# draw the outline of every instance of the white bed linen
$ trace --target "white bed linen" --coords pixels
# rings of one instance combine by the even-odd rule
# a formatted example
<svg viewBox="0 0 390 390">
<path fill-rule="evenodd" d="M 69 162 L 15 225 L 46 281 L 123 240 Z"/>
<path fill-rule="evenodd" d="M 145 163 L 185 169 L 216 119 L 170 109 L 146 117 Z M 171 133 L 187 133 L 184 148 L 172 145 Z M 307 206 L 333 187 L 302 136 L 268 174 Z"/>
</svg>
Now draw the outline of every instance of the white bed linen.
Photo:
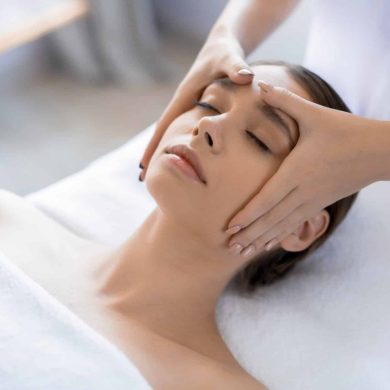
<svg viewBox="0 0 390 390">
<path fill-rule="evenodd" d="M 362 191 L 347 218 L 328 242 L 307 260 L 298 266 L 285 280 L 260 290 L 250 298 L 238 297 L 227 289 L 217 307 L 217 321 L 223 337 L 241 365 L 272 389 L 307 390 L 347 390 L 390 389 L 390 204 L 390 183 L 382 182 L 370 186 Z M 81 171 L 55 184 L 27 196 L 28 200 L 49 215 L 81 236 L 109 244 L 119 244 L 139 225 L 155 205 L 144 184 L 138 181 L 138 163 L 154 128 L 152 124 L 120 148 L 100 158 Z"/>
<path fill-rule="evenodd" d="M 106 339 L 92 329 L 17 267 L 0 251 L 0 390 L 106 390 L 151 389 L 139 371 L 127 358 L 124 354 Z"/>
</svg>

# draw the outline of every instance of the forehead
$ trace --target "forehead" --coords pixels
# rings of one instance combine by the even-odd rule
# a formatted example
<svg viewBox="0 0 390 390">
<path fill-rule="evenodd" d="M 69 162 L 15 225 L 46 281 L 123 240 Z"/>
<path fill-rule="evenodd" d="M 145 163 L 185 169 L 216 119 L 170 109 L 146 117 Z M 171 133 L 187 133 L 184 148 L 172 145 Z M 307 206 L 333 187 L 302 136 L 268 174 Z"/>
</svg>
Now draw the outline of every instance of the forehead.
<svg viewBox="0 0 390 390">
<path fill-rule="evenodd" d="M 275 86 L 282 87 L 288 89 L 292 92 L 308 100 L 312 100 L 307 91 L 297 83 L 294 79 L 288 72 L 285 67 L 276 65 L 256 65 L 251 67 L 251 68 L 255 74 L 250 87 L 257 96 L 258 90 L 258 81 L 262 80 Z M 217 83 L 210 84 L 210 86 L 214 85 L 214 86 L 223 84 L 229 89 L 237 89 L 238 85 L 230 81 L 228 77 L 219 79 Z M 248 90 L 249 85 L 248 84 L 240 86 L 245 88 L 238 88 L 244 90 Z"/>
<path fill-rule="evenodd" d="M 311 100 L 311 98 L 307 91 L 297 83 L 291 75 L 290 75 L 285 67 L 276 65 L 254 65 L 256 66 L 251 66 L 251 68 L 255 74 L 252 82 L 252 86 L 257 92 L 258 88 L 257 84 L 259 80 L 269 83 L 275 86 L 282 87 L 288 89 L 292 92 L 306 99 Z"/>
<path fill-rule="evenodd" d="M 284 131 L 289 133 L 290 140 L 294 145 L 299 135 L 299 130 L 298 125 L 295 120 L 288 115 L 277 108 L 273 108 L 258 101 L 258 81 L 261 80 L 276 86 L 286 88 L 292 92 L 306 99 L 311 100 L 310 96 L 303 87 L 298 84 L 285 67 L 276 65 L 252 65 L 251 67 L 255 74 L 251 84 L 241 85 L 235 84 L 227 77 L 216 80 L 205 89 L 212 91 L 215 88 L 222 88 L 226 91 L 230 91 L 235 96 L 240 95 L 240 101 L 247 106 L 250 101 L 258 102 L 255 105 L 260 111 L 275 123 L 282 127 Z M 267 106 L 270 109 L 266 110 Z"/>
</svg>

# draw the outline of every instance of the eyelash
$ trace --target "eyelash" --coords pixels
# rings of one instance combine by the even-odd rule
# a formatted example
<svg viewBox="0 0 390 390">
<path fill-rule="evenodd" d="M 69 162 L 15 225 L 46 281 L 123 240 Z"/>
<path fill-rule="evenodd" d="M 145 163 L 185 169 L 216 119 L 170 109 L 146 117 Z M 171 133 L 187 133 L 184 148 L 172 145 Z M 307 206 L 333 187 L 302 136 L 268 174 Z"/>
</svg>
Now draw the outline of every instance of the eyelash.
<svg viewBox="0 0 390 390">
<path fill-rule="evenodd" d="M 267 145 L 266 145 L 251 132 L 247 130 L 245 130 L 246 133 L 249 138 L 255 141 L 256 144 L 264 151 L 270 153 L 271 151 L 268 147 Z M 208 109 L 215 112 L 220 113 L 217 109 L 208 103 L 195 100 L 194 103 L 197 106 Z"/>
</svg>

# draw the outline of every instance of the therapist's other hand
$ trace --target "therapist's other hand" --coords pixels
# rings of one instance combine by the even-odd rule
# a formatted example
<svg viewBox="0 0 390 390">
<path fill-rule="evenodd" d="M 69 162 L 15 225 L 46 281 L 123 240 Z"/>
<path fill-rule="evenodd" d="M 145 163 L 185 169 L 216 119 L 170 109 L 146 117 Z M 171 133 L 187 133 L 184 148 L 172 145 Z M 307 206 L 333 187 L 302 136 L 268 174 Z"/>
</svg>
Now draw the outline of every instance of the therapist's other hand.
<svg viewBox="0 0 390 390">
<path fill-rule="evenodd" d="M 176 90 L 172 99 L 157 122 L 155 131 L 145 150 L 142 158 L 140 162 L 140 168 L 144 170 L 140 173 L 140 180 L 144 179 L 150 161 L 156 149 L 166 130 L 175 118 L 192 107 L 194 100 L 198 99 L 206 86 L 216 79 L 227 76 L 234 82 L 238 84 L 246 84 L 252 82 L 253 78 L 253 73 L 251 69 L 244 59 L 244 51 L 236 38 L 211 33 L 196 58 L 190 69 Z"/>
<path fill-rule="evenodd" d="M 262 249 L 269 250 L 296 230 L 301 223 L 320 212 L 325 207 L 356 192 L 375 181 L 374 162 L 377 158 L 375 152 L 375 134 L 367 130 L 371 120 L 340 111 L 321 106 L 296 95 L 286 89 L 259 82 L 261 98 L 268 104 L 283 111 L 298 122 L 300 136 L 297 143 L 276 172 L 253 198 L 229 220 L 228 229 L 238 225 L 242 228 L 236 233 L 232 231 L 233 236 L 229 237 L 229 246 L 235 243 L 241 244 L 245 249 L 253 243 L 255 251 Z"/>
</svg>

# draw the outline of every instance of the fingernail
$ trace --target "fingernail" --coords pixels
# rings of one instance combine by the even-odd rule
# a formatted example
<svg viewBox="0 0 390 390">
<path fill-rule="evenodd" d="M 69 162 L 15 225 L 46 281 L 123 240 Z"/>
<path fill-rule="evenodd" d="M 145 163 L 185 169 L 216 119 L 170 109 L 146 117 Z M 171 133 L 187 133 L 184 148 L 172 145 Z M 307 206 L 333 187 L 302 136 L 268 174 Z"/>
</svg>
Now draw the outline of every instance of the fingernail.
<svg viewBox="0 0 390 390">
<path fill-rule="evenodd" d="M 239 225 L 235 225 L 229 228 L 225 231 L 228 234 L 234 234 L 241 230 L 242 227 Z"/>
<path fill-rule="evenodd" d="M 253 245 L 248 246 L 241 254 L 245 257 L 248 257 L 253 253 L 255 249 Z"/>
<path fill-rule="evenodd" d="M 139 175 L 139 179 L 138 180 L 142 182 L 143 180 L 141 177 L 142 173 L 142 171 Z"/>
<path fill-rule="evenodd" d="M 268 250 L 272 249 L 273 246 L 277 244 L 278 241 L 275 238 L 273 239 L 266 244 L 264 248 L 265 248 L 266 251 L 270 251 Z"/>
<path fill-rule="evenodd" d="M 144 169 L 144 167 L 142 163 L 140 163 L 139 166 L 140 169 Z"/>
<path fill-rule="evenodd" d="M 235 243 L 229 247 L 229 251 L 232 253 L 237 254 L 239 254 L 243 248 L 243 246 L 241 244 Z"/>
<path fill-rule="evenodd" d="M 251 71 L 247 69 L 243 69 L 245 68 L 241 69 L 237 72 L 240 75 L 253 75 L 255 74 Z"/>
<path fill-rule="evenodd" d="M 258 82 L 258 86 L 266 93 L 270 91 L 273 88 L 271 84 L 266 83 L 262 80 L 259 80 Z"/>
</svg>

